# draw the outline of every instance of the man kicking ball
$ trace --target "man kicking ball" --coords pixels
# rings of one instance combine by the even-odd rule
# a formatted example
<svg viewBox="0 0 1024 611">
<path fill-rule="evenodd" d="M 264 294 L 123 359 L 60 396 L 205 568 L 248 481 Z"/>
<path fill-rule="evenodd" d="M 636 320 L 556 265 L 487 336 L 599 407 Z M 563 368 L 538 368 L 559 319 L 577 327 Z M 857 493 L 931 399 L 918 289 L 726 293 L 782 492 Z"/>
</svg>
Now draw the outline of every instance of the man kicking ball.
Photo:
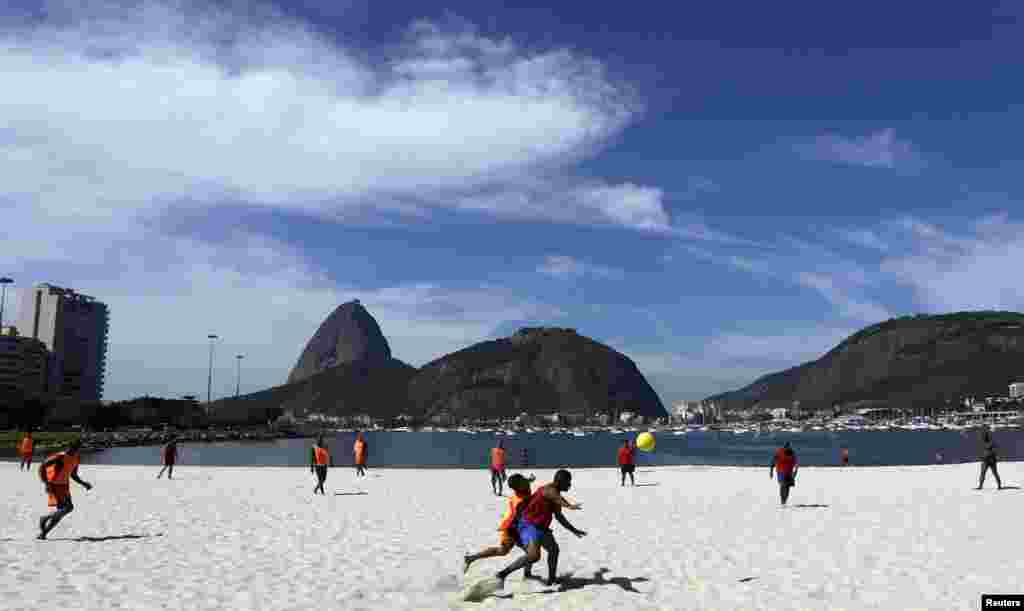
<svg viewBox="0 0 1024 611">
<path fill-rule="evenodd" d="M 48 534 L 63 518 L 74 510 L 71 498 L 69 478 L 91 491 L 92 485 L 78 478 L 78 468 L 80 460 L 80 441 L 75 441 L 70 443 L 66 450 L 50 456 L 39 466 L 39 476 L 45 485 L 48 496 L 48 506 L 57 508 L 54 513 L 42 516 L 39 521 L 40 533 L 37 538 L 44 541 Z"/>
<path fill-rule="evenodd" d="M 561 495 L 571 488 L 571 473 L 566 470 L 560 470 L 555 473 L 554 481 L 541 487 L 532 494 L 519 521 L 518 528 L 520 541 L 526 548 L 526 554 L 496 574 L 494 578 L 479 583 L 466 595 L 466 601 L 482 598 L 504 588 L 504 580 L 513 572 L 531 565 L 539 560 L 541 547 L 547 552 L 549 574 L 546 584 L 550 586 L 557 584 L 557 567 L 559 548 L 550 529 L 552 518 L 557 519 L 561 525 L 578 537 L 586 536 L 586 532 L 575 528 L 562 514 L 562 508 L 577 510 L 582 508 L 581 504 L 571 502 Z"/>
<path fill-rule="evenodd" d="M 530 480 L 518 473 L 507 478 L 507 484 L 514 491 L 508 501 L 508 507 L 497 529 L 502 533 L 499 546 L 487 548 L 477 553 L 464 556 L 464 573 L 468 571 L 471 564 L 477 560 L 491 557 L 506 556 L 515 546 L 526 547 L 519 542 L 517 525 L 526 503 L 530 498 L 531 494 Z M 531 578 L 530 565 L 524 568 L 524 578 Z"/>
</svg>

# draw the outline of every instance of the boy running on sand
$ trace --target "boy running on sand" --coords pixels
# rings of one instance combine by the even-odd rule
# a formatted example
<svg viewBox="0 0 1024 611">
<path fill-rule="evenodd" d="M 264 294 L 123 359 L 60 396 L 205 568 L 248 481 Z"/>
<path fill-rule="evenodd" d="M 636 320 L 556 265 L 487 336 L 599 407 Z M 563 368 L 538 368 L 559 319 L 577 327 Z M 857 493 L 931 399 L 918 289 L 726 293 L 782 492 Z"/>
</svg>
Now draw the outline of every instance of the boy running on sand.
<svg viewBox="0 0 1024 611">
<path fill-rule="evenodd" d="M 21 461 L 19 470 L 30 470 L 31 466 L 34 449 L 34 441 L 30 430 L 26 432 L 19 446 L 19 452 L 21 456 Z"/>
<path fill-rule="evenodd" d="M 506 477 L 506 452 L 503 446 L 503 440 L 498 440 L 496 447 L 491 449 L 491 463 L 490 465 L 492 489 L 496 496 L 501 496 L 503 491 L 503 487 Z"/>
<path fill-rule="evenodd" d="M 362 432 L 358 432 L 357 437 L 353 445 L 354 461 L 357 476 L 366 476 L 366 470 L 367 444 L 363 436 Z"/>
<path fill-rule="evenodd" d="M 781 505 L 785 506 L 789 496 L 790 488 L 795 485 L 795 479 L 798 469 L 798 462 L 795 454 L 791 447 L 790 442 L 786 442 L 785 445 L 777 450 L 770 466 L 770 478 L 777 474 L 780 490 Z"/>
<path fill-rule="evenodd" d="M 507 511 L 503 516 L 498 529 L 501 533 L 500 542 L 498 546 L 487 548 L 477 553 L 464 556 L 464 573 L 468 571 L 471 564 L 480 559 L 507 555 L 516 545 L 525 548 L 520 542 L 517 528 L 517 524 L 524 508 L 531 495 L 530 480 L 518 473 L 509 477 L 507 483 L 514 493 L 509 498 Z M 525 566 L 524 571 L 524 578 L 531 577 L 530 566 Z"/>
<path fill-rule="evenodd" d="M 326 479 L 328 467 L 331 462 L 329 451 L 324 444 L 323 437 L 318 437 L 311 451 L 311 457 L 310 472 L 316 474 L 318 483 L 314 490 L 314 494 L 320 493 L 326 495 L 323 487 Z"/>
<path fill-rule="evenodd" d="M 71 498 L 69 478 L 91 491 L 92 485 L 78 478 L 78 468 L 80 460 L 80 441 L 73 441 L 64 452 L 60 452 L 50 456 L 40 466 L 38 470 L 40 478 L 45 485 L 48 496 L 48 506 L 57 508 L 54 513 L 42 516 L 39 521 L 40 533 L 37 538 L 43 541 L 49 533 L 63 518 L 74 510 Z"/>
<path fill-rule="evenodd" d="M 571 488 L 571 473 L 563 469 L 556 472 L 553 482 L 538 488 L 527 501 L 518 525 L 520 543 L 526 547 L 526 554 L 496 574 L 498 589 L 503 589 L 505 578 L 512 573 L 533 564 L 539 560 L 541 547 L 547 551 L 549 571 L 547 585 L 554 585 L 557 581 L 557 568 L 559 549 L 550 528 L 552 518 L 557 519 L 561 525 L 581 539 L 587 532 L 575 528 L 562 514 L 562 508 L 577 510 L 582 508 L 581 504 L 571 502 L 561 495 Z"/>
</svg>

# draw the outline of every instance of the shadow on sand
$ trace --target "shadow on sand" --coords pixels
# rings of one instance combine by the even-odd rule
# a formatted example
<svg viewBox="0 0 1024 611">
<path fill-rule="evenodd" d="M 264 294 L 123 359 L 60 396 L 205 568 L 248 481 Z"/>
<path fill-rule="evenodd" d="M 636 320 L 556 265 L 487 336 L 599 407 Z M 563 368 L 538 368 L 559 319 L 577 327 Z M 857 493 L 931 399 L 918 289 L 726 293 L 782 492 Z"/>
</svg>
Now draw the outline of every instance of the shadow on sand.
<svg viewBox="0 0 1024 611">
<path fill-rule="evenodd" d="M 745 577 L 747 578 L 742 578 L 738 580 L 738 582 L 743 583 L 749 582 L 757 579 L 757 577 Z"/>
<path fill-rule="evenodd" d="M 1002 486 L 1002 490 L 1019 490 L 1022 488 L 1019 486 Z"/>
<path fill-rule="evenodd" d="M 334 495 L 337 496 L 353 496 L 368 495 L 369 492 L 361 491 L 359 492 L 335 492 Z"/>
<path fill-rule="evenodd" d="M 636 487 L 649 486 L 659 486 L 660 484 L 656 482 L 652 482 L 654 483 L 640 483 L 636 484 Z"/>
<path fill-rule="evenodd" d="M 801 508 L 826 508 L 830 506 L 826 504 L 796 504 L 792 507 Z"/>
<path fill-rule="evenodd" d="M 151 535 L 142 535 L 132 534 L 95 537 L 84 536 L 75 538 L 63 538 L 49 539 L 55 541 L 93 542 L 101 542 L 115 540 L 130 540 L 157 537 L 163 536 L 163 532 Z"/>
<path fill-rule="evenodd" d="M 604 575 L 611 571 L 607 568 L 603 567 L 595 572 L 592 578 L 583 578 L 575 577 L 571 574 L 565 574 L 559 577 L 558 589 L 549 593 L 561 592 L 579 589 L 589 586 L 599 586 L 612 585 L 620 587 L 624 591 L 637 593 L 641 593 L 633 587 L 634 583 L 646 582 L 650 580 L 644 577 L 633 578 L 617 577 L 610 579 L 605 579 Z"/>
</svg>

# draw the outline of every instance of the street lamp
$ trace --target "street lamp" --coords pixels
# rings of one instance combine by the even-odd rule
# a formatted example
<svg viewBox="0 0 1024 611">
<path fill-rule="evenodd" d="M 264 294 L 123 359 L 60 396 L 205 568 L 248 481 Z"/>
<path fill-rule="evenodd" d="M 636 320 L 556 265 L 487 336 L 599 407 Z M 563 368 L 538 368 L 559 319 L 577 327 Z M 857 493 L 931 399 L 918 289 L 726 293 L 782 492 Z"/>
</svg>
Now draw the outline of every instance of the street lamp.
<svg viewBox="0 0 1024 611">
<path fill-rule="evenodd" d="M 244 357 L 244 355 L 239 354 L 235 356 L 236 360 L 236 392 L 235 396 L 236 400 L 239 396 L 240 386 L 240 365 L 241 361 Z"/>
<path fill-rule="evenodd" d="M 212 391 L 212 371 L 214 348 L 214 342 L 219 337 L 215 334 L 209 334 L 208 338 L 210 342 L 208 380 L 208 398 L 207 403 L 211 403 Z"/>
<path fill-rule="evenodd" d="M 0 277 L 0 330 L 3 326 L 3 318 L 6 294 L 6 285 L 14 283 L 13 279 L 6 277 Z"/>
</svg>

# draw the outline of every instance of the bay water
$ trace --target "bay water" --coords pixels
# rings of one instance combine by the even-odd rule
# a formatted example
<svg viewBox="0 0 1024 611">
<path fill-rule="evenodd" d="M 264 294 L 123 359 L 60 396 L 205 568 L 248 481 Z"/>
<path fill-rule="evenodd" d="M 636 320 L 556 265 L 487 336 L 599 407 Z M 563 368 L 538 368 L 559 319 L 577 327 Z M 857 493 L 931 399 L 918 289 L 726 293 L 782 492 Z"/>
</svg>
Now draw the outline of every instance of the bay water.
<svg viewBox="0 0 1024 611">
<path fill-rule="evenodd" d="M 980 445 L 978 431 L 859 431 L 837 432 L 768 433 L 690 432 L 676 436 L 670 432 L 656 433 L 657 445 L 653 452 L 637 452 L 637 465 L 697 465 L 768 466 L 776 448 L 790 441 L 802 466 L 838 466 L 841 447 L 848 448 L 851 466 L 888 466 L 937 464 L 939 452 L 943 463 L 973 462 L 979 460 Z M 590 433 L 580 436 L 544 432 L 497 435 L 493 433 L 372 431 L 363 433 L 369 445 L 368 467 L 409 468 L 487 468 L 490 449 L 500 440 L 506 449 L 509 470 L 615 466 L 617 450 L 626 439 L 634 440 L 637 433 Z M 258 442 L 179 443 L 179 464 L 218 466 L 309 466 L 312 440 L 297 438 Z M 116 447 L 83 456 L 83 464 L 159 465 L 160 447 L 141 447 Z M 1001 460 L 1024 460 L 1024 430 L 995 431 L 993 435 Z M 326 433 L 325 440 L 336 466 L 352 465 L 353 432 Z M 521 449 L 527 448 L 527 464 L 522 463 Z"/>
</svg>

